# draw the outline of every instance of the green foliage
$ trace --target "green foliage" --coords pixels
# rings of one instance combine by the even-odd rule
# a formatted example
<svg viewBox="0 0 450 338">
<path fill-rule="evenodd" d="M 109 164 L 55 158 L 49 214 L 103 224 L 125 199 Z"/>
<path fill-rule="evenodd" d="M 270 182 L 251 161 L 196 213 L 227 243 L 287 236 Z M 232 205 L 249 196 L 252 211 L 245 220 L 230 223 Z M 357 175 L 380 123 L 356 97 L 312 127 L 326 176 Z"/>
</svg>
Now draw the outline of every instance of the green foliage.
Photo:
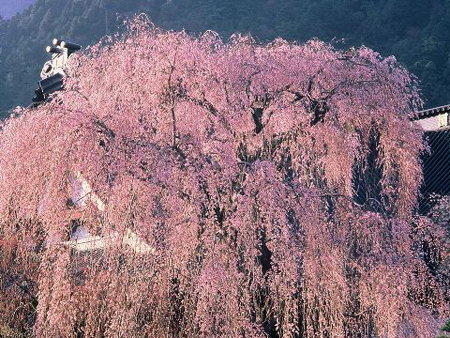
<svg viewBox="0 0 450 338">
<path fill-rule="evenodd" d="M 446 323 L 440 330 L 446 333 L 443 333 L 445 334 L 439 336 L 438 338 L 448 338 L 450 333 L 450 318 Z"/>
<path fill-rule="evenodd" d="M 445 332 L 449 332 L 450 334 L 450 320 L 448 320 L 445 325 L 440 329 Z"/>
<path fill-rule="evenodd" d="M 450 40 L 450 2 L 439 0 L 422 1 L 418 0 L 302 0 L 128 0 L 37 0 L 33 7 L 7 21 L 0 19 L 0 117 L 16 105 L 26 105 L 30 102 L 43 62 L 48 58 L 43 48 L 54 37 L 71 40 L 84 45 L 92 44 L 105 34 L 112 34 L 122 25 L 124 17 L 143 12 L 147 13 L 155 24 L 165 29 L 185 30 L 196 33 L 211 30 L 219 32 L 225 39 L 235 32 L 250 33 L 259 40 L 266 41 L 280 36 L 289 40 L 305 41 L 314 37 L 327 41 L 346 39 L 342 47 L 365 45 L 379 51 L 386 56 L 392 54 L 420 79 L 426 107 L 450 103 L 450 58 L 449 54 Z"/>
</svg>

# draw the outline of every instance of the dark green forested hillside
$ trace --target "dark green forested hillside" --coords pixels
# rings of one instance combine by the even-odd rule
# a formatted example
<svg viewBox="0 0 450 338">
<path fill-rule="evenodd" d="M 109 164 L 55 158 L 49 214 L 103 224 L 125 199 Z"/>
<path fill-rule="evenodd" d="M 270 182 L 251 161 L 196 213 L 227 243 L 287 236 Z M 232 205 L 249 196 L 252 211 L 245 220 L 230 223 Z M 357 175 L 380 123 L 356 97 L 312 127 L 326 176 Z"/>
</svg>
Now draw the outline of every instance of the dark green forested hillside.
<svg viewBox="0 0 450 338">
<path fill-rule="evenodd" d="M 194 33 L 210 29 L 219 32 L 225 39 L 235 32 L 250 32 L 259 40 L 264 41 L 280 36 L 286 39 L 303 41 L 315 37 L 328 41 L 344 38 L 346 43 L 337 45 L 344 48 L 350 45 L 366 45 L 386 55 L 393 54 L 413 72 L 421 81 L 426 107 L 450 103 L 450 0 L 238 0 L 44 0 L 37 0 L 33 7 L 8 21 L 0 20 L 0 111 L 5 116 L 6 111 L 14 106 L 28 104 L 33 94 L 42 64 L 47 59 L 44 49 L 53 37 L 59 37 L 86 45 L 94 42 L 107 33 L 114 33 L 125 16 L 132 16 L 136 13 L 147 12 L 157 26 L 167 29 L 185 29 Z"/>
</svg>

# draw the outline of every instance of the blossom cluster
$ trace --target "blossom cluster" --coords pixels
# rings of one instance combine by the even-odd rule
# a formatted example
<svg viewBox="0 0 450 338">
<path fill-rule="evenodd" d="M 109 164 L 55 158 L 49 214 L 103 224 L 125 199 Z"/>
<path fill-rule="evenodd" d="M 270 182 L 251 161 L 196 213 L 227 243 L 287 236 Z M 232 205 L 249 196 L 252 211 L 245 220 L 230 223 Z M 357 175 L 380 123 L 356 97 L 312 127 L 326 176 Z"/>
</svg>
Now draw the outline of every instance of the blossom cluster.
<svg viewBox="0 0 450 338">
<path fill-rule="evenodd" d="M 390 337 L 431 337 L 444 304 L 438 286 L 414 245 L 412 230 L 422 174 L 419 157 L 425 149 L 421 131 L 411 124 L 407 115 L 421 106 L 416 80 L 392 57 L 385 58 L 365 47 L 343 51 L 315 39 L 302 45 L 278 39 L 267 44 L 256 43 L 250 36 L 234 35 L 225 43 L 214 31 L 195 37 L 183 32 L 166 32 L 153 27 L 146 19 L 133 20 L 127 33 L 103 39 L 100 43 L 71 58 L 65 90 L 37 109 L 17 111 L 0 129 L 0 302 L 0 324 L 50 337 L 84 336 L 157 337 Z M 65 244 L 80 224 L 95 236 L 107 239 L 132 233 L 153 249 L 139 252 L 120 242 L 81 254 Z M 82 207 L 70 200 L 74 175 L 82 175 L 103 207 L 88 199 Z"/>
</svg>

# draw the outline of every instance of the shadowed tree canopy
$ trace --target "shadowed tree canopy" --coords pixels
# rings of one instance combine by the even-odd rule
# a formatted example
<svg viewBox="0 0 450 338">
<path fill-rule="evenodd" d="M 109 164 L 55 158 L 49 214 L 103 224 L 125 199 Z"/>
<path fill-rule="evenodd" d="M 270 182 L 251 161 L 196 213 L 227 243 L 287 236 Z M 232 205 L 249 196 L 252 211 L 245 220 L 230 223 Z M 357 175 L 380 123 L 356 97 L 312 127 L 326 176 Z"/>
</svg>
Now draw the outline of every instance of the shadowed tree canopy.
<svg viewBox="0 0 450 338">
<path fill-rule="evenodd" d="M 0 133 L 0 302 L 0 323 L 19 331 L 33 330 L 37 336 L 214 337 L 432 337 L 446 305 L 439 279 L 428 270 L 413 234 L 435 231 L 429 221 L 413 216 L 422 177 L 419 156 L 424 149 L 421 131 L 409 122 L 408 113 L 421 105 L 415 79 L 391 57 L 386 59 L 366 47 L 342 52 L 316 39 L 301 45 L 278 39 L 266 44 L 256 43 L 250 36 L 234 35 L 226 44 L 211 30 L 196 38 L 184 32 L 167 32 L 153 27 L 145 18 L 131 22 L 128 32 L 105 40 L 71 59 L 64 91 L 35 110 L 16 110 L 16 115 L 3 123 Z M 149 254 L 138 253 L 121 244 L 111 243 L 99 252 L 79 254 L 64 244 L 73 232 L 74 221 L 85 225 L 90 233 L 107 238 L 113 232 L 123 237 L 130 229 L 154 249 Z M 355 199 L 355 170 L 364 175 L 369 164 L 378 168 L 381 175 L 376 185 L 377 205 Z M 89 201 L 83 209 L 68 203 L 74 175 L 81 173 L 104 203 L 104 209 Z M 374 134 L 377 157 L 369 161 L 374 148 Z"/>
<path fill-rule="evenodd" d="M 0 2 L 0 16 L 1 16 L 6 19 L 9 19 L 14 15 L 20 12 L 29 7 L 36 1 L 34 0 L 21 0 L 9 1 L 3 0 L 1 1 Z"/>
</svg>

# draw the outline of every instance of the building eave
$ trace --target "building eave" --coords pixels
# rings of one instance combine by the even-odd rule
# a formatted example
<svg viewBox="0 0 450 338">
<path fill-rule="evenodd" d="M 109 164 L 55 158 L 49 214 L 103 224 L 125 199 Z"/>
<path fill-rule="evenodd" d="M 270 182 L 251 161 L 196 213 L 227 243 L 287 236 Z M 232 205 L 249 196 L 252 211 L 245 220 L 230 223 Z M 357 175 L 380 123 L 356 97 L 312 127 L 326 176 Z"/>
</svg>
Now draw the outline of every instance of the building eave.
<svg viewBox="0 0 450 338">
<path fill-rule="evenodd" d="M 422 119 L 436 116 L 445 113 L 450 113 L 450 104 L 446 105 L 428 109 L 417 112 L 411 115 L 410 119 L 413 121 Z"/>
</svg>

